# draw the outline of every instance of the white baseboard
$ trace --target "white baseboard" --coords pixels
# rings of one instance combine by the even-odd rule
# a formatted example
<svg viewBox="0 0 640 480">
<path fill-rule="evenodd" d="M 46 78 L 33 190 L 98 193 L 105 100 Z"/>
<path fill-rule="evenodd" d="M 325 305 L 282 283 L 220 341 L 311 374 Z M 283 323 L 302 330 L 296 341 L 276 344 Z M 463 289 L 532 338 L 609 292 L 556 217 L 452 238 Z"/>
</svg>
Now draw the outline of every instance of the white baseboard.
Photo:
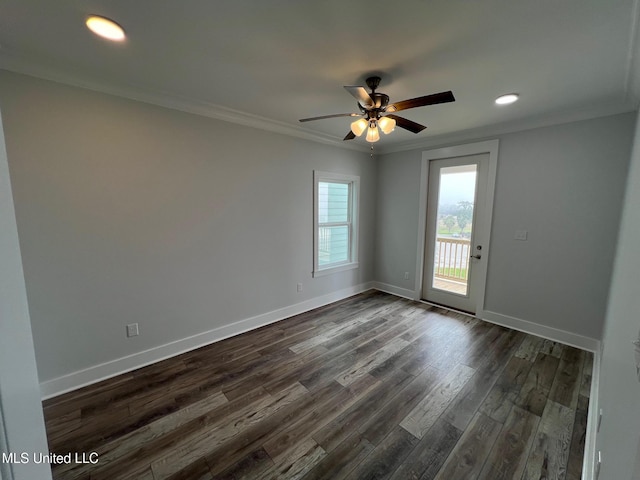
<svg viewBox="0 0 640 480">
<path fill-rule="evenodd" d="M 475 314 L 479 318 L 489 322 L 534 335 L 592 352 L 596 352 L 600 347 L 600 341 L 596 339 L 592 338 L 525 320 L 485 310 Z"/>
<path fill-rule="evenodd" d="M 398 296 L 412 300 L 417 300 L 415 291 L 399 287 L 393 285 L 380 282 L 372 282 L 372 288 L 380 291 Z"/>
<path fill-rule="evenodd" d="M 59 395 L 160 361 L 216 342 L 284 319 L 338 301 L 374 288 L 373 281 L 347 288 L 269 312 L 245 319 L 198 334 L 130 355 L 116 359 L 40 383 L 40 387 L 42 399 L 52 398 Z"/>
</svg>

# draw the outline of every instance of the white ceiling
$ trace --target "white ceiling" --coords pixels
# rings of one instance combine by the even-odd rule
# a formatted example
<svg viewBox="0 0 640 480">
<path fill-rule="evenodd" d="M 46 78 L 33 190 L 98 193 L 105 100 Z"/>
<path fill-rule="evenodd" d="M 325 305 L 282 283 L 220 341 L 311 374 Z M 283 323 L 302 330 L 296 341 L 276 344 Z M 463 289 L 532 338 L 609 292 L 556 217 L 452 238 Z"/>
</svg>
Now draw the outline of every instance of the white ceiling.
<svg viewBox="0 0 640 480">
<path fill-rule="evenodd" d="M 299 118 L 356 111 L 356 102 L 341 86 L 360 83 L 373 72 L 383 77 L 378 91 L 389 94 L 392 102 L 452 89 L 457 102 L 403 111 L 402 115 L 429 127 L 418 135 L 398 129 L 376 144 L 383 149 L 401 149 L 416 144 L 434 142 L 472 132 L 486 134 L 634 110 L 640 97 L 640 71 L 637 50 L 638 0 L 366 0 L 172 0 L 0 0 L 0 68 L 21 72 L 268 129 L 342 145 L 367 147 L 363 138 L 342 142 L 352 120 L 346 117 L 299 124 Z M 121 45 L 98 39 L 84 27 L 84 18 L 92 13 L 111 17 L 124 27 L 129 38 Z M 499 107 L 493 104 L 496 95 L 518 91 L 522 99 L 514 105 Z"/>
</svg>

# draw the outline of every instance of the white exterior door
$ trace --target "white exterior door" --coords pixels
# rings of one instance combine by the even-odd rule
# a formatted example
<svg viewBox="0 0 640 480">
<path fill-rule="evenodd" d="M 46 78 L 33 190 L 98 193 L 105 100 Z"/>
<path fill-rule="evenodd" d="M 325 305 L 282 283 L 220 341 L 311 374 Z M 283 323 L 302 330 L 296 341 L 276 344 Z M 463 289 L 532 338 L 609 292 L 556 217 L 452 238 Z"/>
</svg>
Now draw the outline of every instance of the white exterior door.
<svg viewBox="0 0 640 480">
<path fill-rule="evenodd" d="M 422 289 L 422 298 L 427 301 L 475 314 L 478 306 L 479 295 L 484 295 L 488 249 L 488 228 L 492 203 L 488 199 L 490 154 L 485 152 L 477 154 L 429 160 L 428 169 L 426 229 Z"/>
</svg>

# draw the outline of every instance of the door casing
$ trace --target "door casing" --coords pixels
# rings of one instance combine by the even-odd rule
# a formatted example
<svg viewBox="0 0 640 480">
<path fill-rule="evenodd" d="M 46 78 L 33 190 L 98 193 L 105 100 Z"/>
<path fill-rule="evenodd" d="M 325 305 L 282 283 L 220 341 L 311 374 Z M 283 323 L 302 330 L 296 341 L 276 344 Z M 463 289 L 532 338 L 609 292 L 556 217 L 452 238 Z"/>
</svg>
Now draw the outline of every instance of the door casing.
<svg viewBox="0 0 640 480">
<path fill-rule="evenodd" d="M 482 280 L 479 286 L 476 299 L 475 315 L 480 316 L 484 309 L 484 305 L 490 250 L 490 238 L 494 199 L 495 184 L 497 168 L 499 141 L 495 139 L 486 141 L 428 150 L 422 153 L 422 160 L 420 182 L 417 252 L 416 257 L 416 274 L 414 296 L 414 300 L 421 300 L 423 287 L 426 235 L 427 204 L 429 164 L 431 160 L 443 159 L 455 157 L 475 155 L 485 153 L 489 154 L 489 161 L 485 203 L 486 211 L 476 243 L 482 245 L 483 255 L 486 261 L 480 262 L 476 265 L 478 275 Z"/>
</svg>

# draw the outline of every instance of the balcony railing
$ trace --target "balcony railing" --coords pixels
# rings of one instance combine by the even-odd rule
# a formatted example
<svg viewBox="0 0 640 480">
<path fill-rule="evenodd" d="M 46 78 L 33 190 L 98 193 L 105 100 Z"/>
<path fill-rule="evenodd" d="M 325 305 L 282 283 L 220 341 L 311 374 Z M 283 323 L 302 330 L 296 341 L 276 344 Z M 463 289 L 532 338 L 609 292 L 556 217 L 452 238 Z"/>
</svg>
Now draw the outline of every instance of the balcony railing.
<svg viewBox="0 0 640 480">
<path fill-rule="evenodd" d="M 461 238 L 436 237 L 434 268 L 434 277 L 444 279 L 457 281 L 467 283 L 470 255 L 470 240 Z"/>
</svg>

